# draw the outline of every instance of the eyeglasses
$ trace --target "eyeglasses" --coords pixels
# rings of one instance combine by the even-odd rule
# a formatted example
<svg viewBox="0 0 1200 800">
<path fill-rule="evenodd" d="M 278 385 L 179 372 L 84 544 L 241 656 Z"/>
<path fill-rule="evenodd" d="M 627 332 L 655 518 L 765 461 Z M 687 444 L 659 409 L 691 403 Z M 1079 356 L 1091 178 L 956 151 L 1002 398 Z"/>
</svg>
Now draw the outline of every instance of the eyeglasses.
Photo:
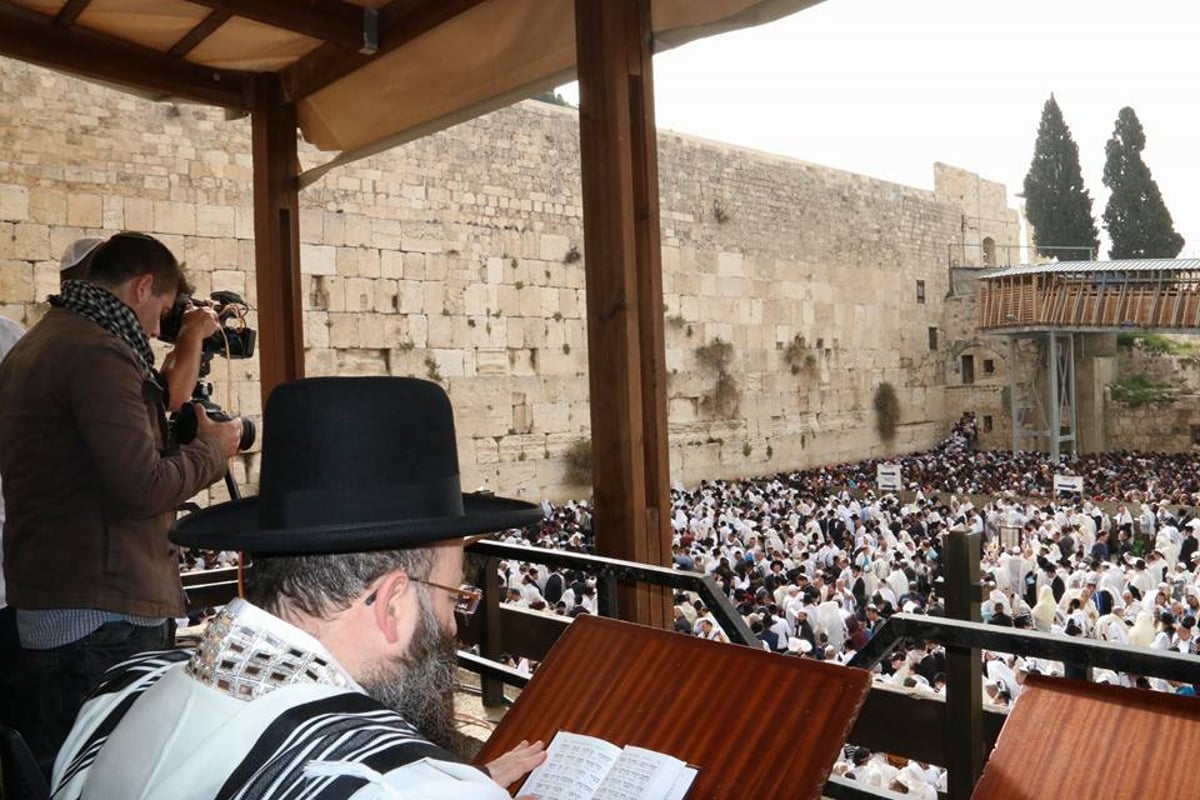
<svg viewBox="0 0 1200 800">
<path fill-rule="evenodd" d="M 411 581 L 435 588 L 441 589 L 452 594 L 455 598 L 455 612 L 467 616 L 473 615 L 477 609 L 482 597 L 482 591 L 478 588 L 465 583 L 457 588 L 452 587 L 426 580 L 409 577 Z M 364 604 L 370 606 L 375 602 L 378 592 L 378 588 L 364 599 Z"/>
</svg>

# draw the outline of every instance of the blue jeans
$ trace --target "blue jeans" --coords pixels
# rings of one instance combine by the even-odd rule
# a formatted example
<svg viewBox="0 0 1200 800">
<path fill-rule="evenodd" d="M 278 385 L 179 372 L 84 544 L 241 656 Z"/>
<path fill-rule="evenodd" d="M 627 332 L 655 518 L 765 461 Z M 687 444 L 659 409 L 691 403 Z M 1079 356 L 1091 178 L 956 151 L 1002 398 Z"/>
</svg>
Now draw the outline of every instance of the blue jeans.
<svg viewBox="0 0 1200 800">
<path fill-rule="evenodd" d="M 45 772 L 49 775 L 58 752 L 70 731 L 81 707 L 103 675 L 109 668 L 141 652 L 166 649 L 174 645 L 170 620 L 158 626 L 138 626 L 122 620 L 105 624 L 84 638 L 57 648 L 39 650 L 21 648 L 19 669 L 20 695 L 17 714 L 17 727 Z"/>
</svg>

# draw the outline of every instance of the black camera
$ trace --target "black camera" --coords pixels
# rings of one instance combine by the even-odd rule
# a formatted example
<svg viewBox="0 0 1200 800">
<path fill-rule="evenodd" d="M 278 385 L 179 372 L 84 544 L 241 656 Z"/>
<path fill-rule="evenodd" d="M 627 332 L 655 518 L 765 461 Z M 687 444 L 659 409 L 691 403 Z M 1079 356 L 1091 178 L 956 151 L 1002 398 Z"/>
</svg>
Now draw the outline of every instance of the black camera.
<svg viewBox="0 0 1200 800">
<path fill-rule="evenodd" d="M 231 291 L 220 291 L 212 293 L 210 301 L 200 300 L 188 294 L 179 294 L 170 312 L 161 322 L 159 339 L 168 343 L 175 343 L 182 327 L 183 317 L 189 306 L 209 306 L 216 313 L 221 329 L 203 341 L 202 348 L 203 353 L 222 355 L 232 359 L 248 358 L 253 355 L 256 341 L 256 331 L 244 324 L 244 313 L 249 308 L 241 296 Z M 228 324 L 235 319 L 243 324 L 237 325 Z"/>
<path fill-rule="evenodd" d="M 194 440 L 199 425 L 195 405 L 202 406 L 211 420 L 221 422 L 239 419 L 243 428 L 238 449 L 244 451 L 254 445 L 257 429 L 251 419 L 230 417 L 212 398 L 213 385 L 205 379 L 210 374 L 212 357 L 215 353 L 235 360 L 253 356 L 257 333 L 244 323 L 244 314 L 248 307 L 240 295 L 227 290 L 212 293 L 211 301 L 198 300 L 186 294 L 179 295 L 173 307 L 160 325 L 160 339 L 169 343 L 175 343 L 181 329 L 183 316 L 189 306 L 211 306 L 217 315 L 221 330 L 203 341 L 199 369 L 199 378 L 190 398 L 171 419 L 175 440 L 181 444 L 187 444 Z M 240 321 L 240 325 L 228 324 L 233 319 Z"/>
<path fill-rule="evenodd" d="M 238 418 L 242 426 L 242 432 L 237 449 L 244 451 L 252 447 L 256 439 L 256 427 L 251 419 L 231 417 L 218 405 L 210 399 L 211 383 L 200 381 L 189 402 L 184 404 L 178 412 L 172 416 L 176 440 L 181 444 L 187 444 L 194 440 L 198 430 L 198 418 L 195 405 L 203 406 L 209 418 L 214 421 L 225 422 Z M 202 384 L 206 387 L 207 393 L 201 394 L 200 389 Z"/>
</svg>

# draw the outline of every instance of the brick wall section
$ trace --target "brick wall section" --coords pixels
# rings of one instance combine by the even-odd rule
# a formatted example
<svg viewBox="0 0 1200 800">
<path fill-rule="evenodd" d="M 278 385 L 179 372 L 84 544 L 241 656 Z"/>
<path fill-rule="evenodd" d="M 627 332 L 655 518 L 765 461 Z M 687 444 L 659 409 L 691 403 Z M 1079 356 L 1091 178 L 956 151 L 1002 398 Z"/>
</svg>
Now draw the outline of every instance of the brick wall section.
<svg viewBox="0 0 1200 800">
<path fill-rule="evenodd" d="M 672 476 L 681 480 L 762 473 L 928 447 L 943 436 L 960 409 L 946 399 L 953 341 L 971 336 L 944 322 L 948 245 L 982 233 L 983 219 L 1007 220 L 1003 189 L 956 168 L 937 165 L 933 192 L 666 132 L 659 137 Z M 584 273 L 577 122 L 574 111 L 529 101 L 331 173 L 301 193 L 301 240 L 308 374 L 436 376 L 447 388 L 455 405 L 464 486 L 487 486 L 532 498 L 577 495 L 587 490 L 564 485 L 564 452 L 589 430 Z M 0 313 L 32 325 L 57 284 L 57 257 L 75 237 L 133 229 L 155 233 L 186 260 L 200 293 L 232 288 L 254 304 L 250 139 L 247 120 L 227 121 L 213 108 L 152 103 L 38 68 L 0 61 Z M 260 414 L 257 359 L 229 362 L 215 359 L 216 401 L 251 415 Z M 885 380 L 897 388 L 903 412 L 899 436 L 886 448 L 874 432 L 873 392 Z M 719 339 L 732 344 L 724 396 L 716 400 L 719 374 L 701 365 L 697 351 Z M 257 452 L 236 459 L 234 474 L 253 489 L 258 473 Z M 939 350 L 929 350 L 928 328 L 939 328 Z M 306 166 L 328 156 L 301 149 Z M 925 303 L 916 301 L 916 281 L 925 282 Z"/>
</svg>

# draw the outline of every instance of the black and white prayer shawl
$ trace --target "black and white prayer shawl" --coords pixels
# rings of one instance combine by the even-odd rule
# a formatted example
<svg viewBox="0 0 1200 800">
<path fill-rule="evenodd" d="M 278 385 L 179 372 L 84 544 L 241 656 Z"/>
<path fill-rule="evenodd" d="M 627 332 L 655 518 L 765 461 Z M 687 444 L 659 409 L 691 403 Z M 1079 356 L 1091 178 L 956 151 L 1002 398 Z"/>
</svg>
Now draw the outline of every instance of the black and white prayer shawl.
<svg viewBox="0 0 1200 800">
<path fill-rule="evenodd" d="M 508 798 L 508 794 L 478 770 L 425 739 L 400 716 L 359 691 L 334 690 L 330 687 L 293 687 L 301 690 L 322 688 L 328 696 L 294 705 L 261 721 L 256 739 L 248 750 L 235 744 L 221 750 L 224 728 L 215 745 L 206 742 L 202 768 L 209 788 L 169 782 L 189 754 L 175 753 L 165 764 L 160 759 L 171 750 L 168 743 L 147 740 L 142 749 L 119 756 L 133 770 L 158 756 L 167 778 L 156 784 L 160 792 L 150 792 L 150 786 L 132 787 L 129 796 L 162 797 L 162 785 L 169 786 L 171 799 L 209 797 L 215 800 L 329 800 L 333 798 Z M 112 790 L 88 785 L 89 774 L 113 733 L 136 703 L 163 679 L 195 682 L 182 671 L 194 652 L 181 650 L 144 654 L 111 669 L 85 705 L 55 766 L 52 800 L 90 800 Z M 229 727 L 249 724 L 243 713 L 231 719 Z"/>
</svg>

